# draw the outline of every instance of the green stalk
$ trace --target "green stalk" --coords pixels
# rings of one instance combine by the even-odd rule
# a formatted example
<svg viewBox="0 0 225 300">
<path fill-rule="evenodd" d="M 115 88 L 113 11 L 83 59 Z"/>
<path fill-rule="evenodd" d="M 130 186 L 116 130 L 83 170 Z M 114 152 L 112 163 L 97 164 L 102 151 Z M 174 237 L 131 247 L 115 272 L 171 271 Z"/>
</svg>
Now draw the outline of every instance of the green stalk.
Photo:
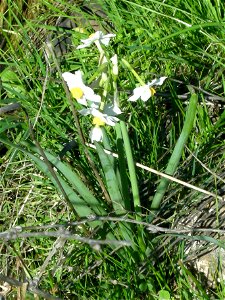
<svg viewBox="0 0 225 300">
<path fill-rule="evenodd" d="M 175 172 L 177 168 L 182 154 L 186 143 L 193 127 L 197 106 L 197 102 L 198 96 L 194 93 L 192 93 L 192 97 L 191 95 L 189 106 L 186 115 L 183 128 L 179 138 L 177 142 L 166 169 L 165 173 L 169 175 L 173 175 Z M 156 193 L 153 199 L 151 207 L 152 213 L 159 209 L 160 205 L 168 186 L 170 182 L 167 178 L 162 178 L 157 188 Z M 153 217 L 151 213 L 150 218 Z"/>
<path fill-rule="evenodd" d="M 136 175 L 135 164 L 133 158 L 129 137 L 127 130 L 126 125 L 124 121 L 120 121 L 120 126 L 123 138 L 124 146 L 127 159 L 129 173 L 130 177 L 132 192 L 134 204 L 134 207 L 135 211 L 137 214 L 137 219 L 141 219 L 138 216 L 141 212 L 141 207 L 139 193 L 138 185 Z"/>
<path fill-rule="evenodd" d="M 122 134 L 124 145 L 126 155 L 127 159 L 128 167 L 130 178 L 132 191 L 134 208 L 136 215 L 136 220 L 142 221 L 141 220 L 141 205 L 140 201 L 138 184 L 136 175 L 135 162 L 134 163 L 131 147 L 128 133 L 127 129 L 126 124 L 124 121 L 120 121 L 120 126 Z M 144 254 L 146 250 L 146 247 L 143 236 L 143 229 L 140 225 L 137 229 L 137 233 L 139 246 L 142 253 Z"/>
<path fill-rule="evenodd" d="M 129 186 L 127 174 L 126 169 L 127 168 L 125 155 L 124 150 L 123 138 L 122 136 L 121 127 L 119 123 L 117 123 L 115 127 L 117 140 L 118 158 L 118 167 L 116 173 L 119 181 L 121 185 L 121 190 L 123 195 L 125 208 L 127 211 L 131 211 L 131 205 L 129 191 Z"/>
<path fill-rule="evenodd" d="M 145 85 L 145 83 L 136 72 L 128 62 L 124 59 L 121 60 L 124 65 L 129 69 L 139 82 L 141 85 Z"/>
</svg>

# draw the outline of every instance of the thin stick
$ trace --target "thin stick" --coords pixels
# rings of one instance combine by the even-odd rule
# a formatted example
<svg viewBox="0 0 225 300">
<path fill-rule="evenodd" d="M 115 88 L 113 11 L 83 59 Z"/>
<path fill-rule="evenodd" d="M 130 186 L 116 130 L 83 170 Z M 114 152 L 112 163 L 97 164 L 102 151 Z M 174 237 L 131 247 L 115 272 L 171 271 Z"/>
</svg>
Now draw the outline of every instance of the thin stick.
<svg viewBox="0 0 225 300">
<path fill-rule="evenodd" d="M 171 234 L 177 233 L 179 234 L 199 232 L 210 233 L 216 233 L 223 234 L 225 233 L 225 229 L 195 227 L 183 226 L 183 228 L 167 228 L 130 218 L 125 216 L 121 217 L 101 216 L 92 216 L 92 218 L 86 218 L 80 221 L 70 222 L 63 224 L 46 225 L 38 226 L 33 226 L 25 227 L 17 226 L 3 232 L 0 232 L 0 239 L 8 241 L 9 240 L 18 238 L 39 237 L 60 237 L 63 239 L 72 239 L 77 240 L 81 242 L 86 243 L 92 246 L 97 244 L 101 245 L 110 244 L 114 244 L 120 246 L 131 246 L 131 242 L 126 240 L 101 240 L 86 238 L 74 233 L 72 231 L 65 229 L 69 226 L 78 226 L 93 222 L 99 221 L 106 222 L 112 222 L 119 223 L 117 222 L 129 223 L 138 225 L 143 226 L 153 233 L 157 233 L 159 232 Z M 58 228 L 58 230 L 52 231 L 46 231 L 50 229 L 54 229 Z M 26 232 L 29 230 L 38 230 L 36 231 Z"/>
<path fill-rule="evenodd" d="M 139 163 L 136 163 L 136 166 L 143 169 L 147 171 L 155 174 L 168 179 L 172 181 L 182 185 L 186 187 L 197 191 L 205 194 L 211 196 L 220 200 L 224 200 L 224 198 L 213 193 L 195 186 L 186 182 L 164 173 L 156 170 L 152 168 Z M 106 153 L 115 157 L 118 158 L 118 154 L 112 152 L 105 149 L 104 148 L 105 153 Z M 96 149 L 95 146 L 95 145 L 88 143 L 86 144 L 91 148 Z"/>
</svg>

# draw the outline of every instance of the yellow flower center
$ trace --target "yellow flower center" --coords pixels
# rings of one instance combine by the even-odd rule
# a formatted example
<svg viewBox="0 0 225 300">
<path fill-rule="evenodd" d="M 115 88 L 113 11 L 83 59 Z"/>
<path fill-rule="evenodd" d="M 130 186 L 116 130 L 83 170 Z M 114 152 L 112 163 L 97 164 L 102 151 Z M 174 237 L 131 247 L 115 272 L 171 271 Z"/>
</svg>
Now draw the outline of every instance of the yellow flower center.
<svg viewBox="0 0 225 300">
<path fill-rule="evenodd" d="M 89 38 L 92 38 L 95 34 L 96 33 L 91 33 L 93 34 L 89 35 Z"/>
<path fill-rule="evenodd" d="M 156 90 L 154 88 L 150 87 L 150 92 L 152 97 L 156 92 Z"/>
<path fill-rule="evenodd" d="M 73 88 L 70 90 L 72 95 L 75 99 L 79 99 L 82 98 L 83 94 L 84 94 L 81 88 L 80 87 L 76 87 L 74 88 Z"/>
<path fill-rule="evenodd" d="M 94 117 L 93 120 L 93 125 L 100 126 L 104 126 L 105 124 L 105 122 L 99 117 Z"/>
</svg>

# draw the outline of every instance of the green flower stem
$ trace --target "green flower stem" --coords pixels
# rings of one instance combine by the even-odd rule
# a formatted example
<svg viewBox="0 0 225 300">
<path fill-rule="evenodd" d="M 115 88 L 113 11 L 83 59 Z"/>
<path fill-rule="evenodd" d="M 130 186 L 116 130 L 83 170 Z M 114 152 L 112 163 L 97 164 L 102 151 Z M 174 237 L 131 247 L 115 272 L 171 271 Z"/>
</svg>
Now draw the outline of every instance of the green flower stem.
<svg viewBox="0 0 225 300">
<path fill-rule="evenodd" d="M 197 103 L 198 96 L 194 93 L 192 93 L 192 97 L 191 95 L 189 106 L 186 115 L 183 128 L 179 138 L 177 142 L 166 169 L 165 173 L 169 175 L 173 175 L 175 172 L 177 168 L 182 154 L 186 143 L 193 127 L 195 117 L 196 113 Z M 155 211 L 159 209 L 160 205 L 168 186 L 170 182 L 167 178 L 162 178 L 157 188 L 156 193 L 153 199 L 151 207 L 152 211 L 152 213 L 150 216 L 150 220 L 155 212 Z"/>
<path fill-rule="evenodd" d="M 103 111 L 105 105 L 105 101 L 107 96 L 109 84 L 109 79 L 106 74 L 105 72 L 105 77 L 106 75 L 105 79 L 106 79 L 103 84 L 103 91 L 100 105 L 99 110 L 102 111 Z"/>
<path fill-rule="evenodd" d="M 139 192 L 136 174 L 135 164 L 133 158 L 129 137 L 127 129 L 126 124 L 124 121 L 120 121 L 120 126 L 123 138 L 124 146 L 127 159 L 128 167 L 130 178 L 133 197 L 134 208 L 136 215 L 136 220 L 141 221 L 141 205 L 140 201 Z M 146 250 L 146 247 L 143 236 L 143 229 L 140 225 L 137 229 L 137 234 L 138 242 L 141 252 L 144 254 Z"/>
<path fill-rule="evenodd" d="M 102 126 L 103 136 L 103 143 L 104 149 L 105 149 L 112 152 L 112 148 L 111 148 L 109 139 L 106 131 L 104 126 Z M 112 156 L 110 157 L 109 158 L 109 159 L 111 163 L 112 166 L 114 166 L 115 162 L 115 158 Z"/>
<path fill-rule="evenodd" d="M 113 80 L 113 84 L 114 98 L 114 104 L 116 104 L 119 108 L 119 103 L 118 90 L 117 83 L 116 79 L 117 80 L 116 76 L 112 76 Z"/>
<path fill-rule="evenodd" d="M 131 66 L 125 59 L 122 59 L 122 63 L 128 68 L 137 79 L 140 83 L 141 85 L 145 85 L 145 83 L 136 72 Z"/>
<path fill-rule="evenodd" d="M 129 172 L 131 184 L 132 192 L 133 196 L 134 206 L 135 211 L 138 215 L 137 216 L 141 213 L 141 209 L 139 193 L 138 185 L 136 175 L 135 164 L 133 158 L 129 137 L 125 122 L 124 121 L 120 121 L 120 126 L 123 138 L 126 156 L 127 158 Z M 140 219 L 139 216 L 138 219 Z"/>
</svg>

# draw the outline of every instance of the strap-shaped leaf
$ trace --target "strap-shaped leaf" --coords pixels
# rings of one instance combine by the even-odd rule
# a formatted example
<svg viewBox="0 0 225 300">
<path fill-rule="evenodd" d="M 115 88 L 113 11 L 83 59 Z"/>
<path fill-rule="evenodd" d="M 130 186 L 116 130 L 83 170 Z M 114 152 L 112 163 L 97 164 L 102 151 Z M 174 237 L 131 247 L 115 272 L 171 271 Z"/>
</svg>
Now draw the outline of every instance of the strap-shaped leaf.
<svg viewBox="0 0 225 300">
<path fill-rule="evenodd" d="M 59 170 L 71 185 L 73 189 L 77 191 L 80 196 L 82 197 L 82 201 L 91 208 L 92 212 L 92 214 L 94 213 L 98 215 L 106 215 L 105 211 L 102 207 L 101 203 L 97 200 L 86 186 L 79 177 L 74 170 L 72 171 L 70 167 L 64 162 L 60 161 L 56 156 L 46 151 L 44 151 L 44 152 L 48 159 L 52 164 L 53 166 Z M 23 142 L 23 144 L 27 145 L 31 150 L 39 154 L 40 154 L 39 150 L 36 146 L 32 144 L 27 142 Z"/>
<path fill-rule="evenodd" d="M 106 181 L 107 189 L 111 198 L 114 210 L 115 210 L 116 214 L 121 214 L 125 212 L 125 207 L 122 195 L 120 191 L 120 188 L 119 183 L 112 164 L 111 161 L 108 156 L 104 151 L 101 145 L 97 143 L 95 143 L 96 149 L 98 153 L 104 173 Z"/>
</svg>

